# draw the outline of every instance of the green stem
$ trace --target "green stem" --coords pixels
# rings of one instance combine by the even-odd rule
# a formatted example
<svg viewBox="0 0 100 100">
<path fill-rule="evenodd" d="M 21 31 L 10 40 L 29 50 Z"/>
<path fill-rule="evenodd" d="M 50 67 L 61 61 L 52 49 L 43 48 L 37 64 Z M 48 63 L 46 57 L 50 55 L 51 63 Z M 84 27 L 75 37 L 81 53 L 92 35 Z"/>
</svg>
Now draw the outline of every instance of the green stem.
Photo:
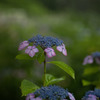
<svg viewBox="0 0 100 100">
<path fill-rule="evenodd" d="M 46 53 L 44 52 L 45 57 L 44 62 L 44 75 L 43 86 L 45 86 L 46 78 Z"/>
</svg>

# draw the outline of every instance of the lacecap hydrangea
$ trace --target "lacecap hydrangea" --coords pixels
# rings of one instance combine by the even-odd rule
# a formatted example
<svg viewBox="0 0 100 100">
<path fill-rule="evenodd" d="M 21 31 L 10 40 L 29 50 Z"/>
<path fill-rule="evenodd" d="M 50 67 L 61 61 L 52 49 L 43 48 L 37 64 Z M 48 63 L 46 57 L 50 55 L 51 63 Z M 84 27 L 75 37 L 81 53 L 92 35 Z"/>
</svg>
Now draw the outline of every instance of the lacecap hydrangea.
<svg viewBox="0 0 100 100">
<path fill-rule="evenodd" d="M 28 40 L 24 41 L 20 43 L 19 48 L 18 50 L 22 50 L 25 49 L 25 53 L 28 54 L 29 54 L 30 57 L 33 57 L 35 54 L 36 53 L 40 51 L 38 49 L 37 46 L 40 46 L 44 51 L 49 58 L 55 56 L 56 56 L 56 54 L 53 48 L 53 46 L 56 46 L 56 49 L 60 52 L 61 52 L 66 56 L 67 56 L 67 52 L 64 44 L 63 41 L 57 38 L 56 38 L 49 36 L 45 36 L 37 35 L 32 38 Z M 32 46 L 29 44 L 33 43 L 33 45 Z"/>
<path fill-rule="evenodd" d="M 90 91 L 86 92 L 85 96 L 80 100 L 100 100 L 100 89 L 95 89 L 94 91 Z"/>
<path fill-rule="evenodd" d="M 100 52 L 93 52 L 92 54 L 85 57 L 83 63 L 83 65 L 90 64 L 92 64 L 94 61 L 95 60 L 97 64 L 100 64 Z"/>
<path fill-rule="evenodd" d="M 42 87 L 41 88 L 37 90 L 33 93 L 27 95 L 26 100 L 69 100 L 66 98 L 69 98 L 71 100 L 75 100 L 74 96 L 69 92 L 68 91 L 67 89 L 64 89 L 58 86 L 54 85 L 53 86 L 51 85 L 52 86 Z M 31 97 L 30 99 L 28 98 Z"/>
</svg>

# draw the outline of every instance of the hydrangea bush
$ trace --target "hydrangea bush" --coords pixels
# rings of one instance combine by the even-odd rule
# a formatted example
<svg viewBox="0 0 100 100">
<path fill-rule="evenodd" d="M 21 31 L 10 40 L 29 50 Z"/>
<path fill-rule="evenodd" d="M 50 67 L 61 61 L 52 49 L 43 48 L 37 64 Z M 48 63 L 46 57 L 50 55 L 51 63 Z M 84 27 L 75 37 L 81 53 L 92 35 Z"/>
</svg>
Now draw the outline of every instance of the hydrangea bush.
<svg viewBox="0 0 100 100">
<path fill-rule="evenodd" d="M 82 100 L 100 100 L 100 89 L 95 89 L 94 91 L 90 91 L 86 92 L 84 98 L 83 96 Z"/>
<path fill-rule="evenodd" d="M 86 56 L 84 60 L 83 65 L 90 64 L 92 64 L 94 61 L 95 60 L 97 64 L 100 64 L 100 52 L 94 52 L 90 55 Z"/>
<path fill-rule="evenodd" d="M 92 80 L 93 80 L 93 77 L 92 76 L 96 75 L 94 76 L 97 77 L 99 76 L 100 76 L 100 69 L 99 71 L 100 67 L 99 69 L 100 65 L 99 67 L 100 63 L 100 52 L 93 52 L 92 54 L 85 57 L 83 63 L 83 65 L 93 64 L 94 61 L 95 63 L 95 65 L 89 66 L 86 67 L 84 71 L 83 76 L 86 77 L 91 76 L 92 77 Z M 86 80 L 82 80 L 83 85 L 85 86 L 92 85 L 96 86 L 96 89 L 94 91 L 90 91 L 86 92 L 85 96 L 81 99 L 84 100 L 100 100 L 100 88 L 99 90 L 100 86 L 100 78 L 97 79 L 96 77 L 96 79 L 96 81 L 94 77 L 94 81 L 92 81 Z M 99 66 L 96 66 L 97 65 Z"/>
<path fill-rule="evenodd" d="M 46 57 L 50 58 L 57 55 L 56 54 L 55 51 L 58 50 L 60 52 L 64 55 L 67 56 L 67 51 L 65 47 L 65 45 L 62 40 L 49 36 L 45 36 L 37 35 L 32 38 L 28 40 L 26 40 L 20 43 L 18 50 L 24 50 L 25 54 L 20 54 L 16 56 L 16 58 L 21 60 L 24 59 L 33 60 L 37 59 L 40 64 L 43 63 L 44 63 L 44 67 L 43 82 L 42 87 L 40 87 L 33 83 L 27 80 L 23 80 L 21 84 L 22 96 L 26 96 L 26 100 L 66 100 L 70 99 L 71 100 L 75 100 L 74 96 L 66 89 L 64 89 L 58 86 L 54 85 L 52 84 L 54 84 L 61 81 L 65 79 L 65 77 L 57 78 L 56 79 L 53 75 L 49 74 L 46 73 L 46 67 L 47 63 L 51 63 L 54 64 L 63 70 L 67 73 L 74 79 L 75 79 L 75 77 L 73 69 L 69 66 L 63 62 L 59 61 L 54 61 L 48 62 L 46 61 Z M 56 47 L 56 50 L 54 50 L 53 46 L 54 47 Z"/>
<path fill-rule="evenodd" d="M 89 76 L 93 77 L 95 75 L 96 79 L 96 81 L 94 77 L 94 81 L 92 77 L 92 81 L 88 80 L 87 82 L 86 78 L 85 80 L 82 80 L 82 82 L 84 86 L 89 85 L 95 85 L 97 89 L 98 88 L 100 87 L 99 83 L 100 85 L 100 78 L 97 76 L 100 76 L 100 65 L 99 67 L 100 63 L 100 52 L 93 52 L 92 54 L 85 57 L 83 63 L 83 65 L 87 65 L 85 68 L 83 75 L 85 78 L 88 77 Z M 87 66 L 90 64 L 93 64 L 91 66 Z M 93 63 L 94 62 L 96 63 Z M 97 78 L 98 78 L 98 79 L 97 80 Z"/>
<path fill-rule="evenodd" d="M 27 60 L 38 60 L 39 64 L 44 63 L 44 67 L 43 82 L 42 87 L 40 87 L 33 83 L 27 80 L 23 80 L 21 84 L 22 96 L 26 96 L 26 100 L 70 100 L 75 100 L 75 99 L 72 93 L 69 92 L 68 89 L 65 89 L 59 86 L 55 85 L 52 84 L 54 84 L 61 81 L 65 79 L 65 77 L 55 78 L 53 75 L 49 74 L 46 73 L 46 67 L 47 63 L 51 63 L 54 64 L 63 70 L 67 73 L 74 79 L 75 79 L 75 77 L 73 69 L 69 66 L 63 62 L 59 61 L 54 61 L 48 62 L 46 61 L 46 57 L 51 58 L 54 56 L 56 56 L 56 52 L 54 52 L 57 50 L 63 54 L 63 55 L 67 56 L 67 51 L 65 45 L 62 40 L 53 37 L 47 36 L 46 36 L 37 35 L 32 38 L 28 40 L 26 40 L 20 43 L 18 50 L 24 50 L 25 53 L 24 54 L 20 54 L 15 57 L 20 60 L 24 59 Z M 84 86 L 88 85 L 92 85 L 91 84 L 96 86 L 96 89 L 93 91 L 89 91 L 85 93 L 85 97 L 84 95 L 81 100 L 100 100 L 100 89 L 97 89 L 100 87 L 99 82 L 100 84 L 100 80 L 98 81 L 91 82 L 86 80 L 82 80 L 82 82 Z M 96 64 L 100 65 L 100 52 L 93 52 L 92 54 L 85 57 L 83 63 L 83 65 L 89 64 L 93 64 L 91 63 L 96 62 Z M 99 67 L 98 66 L 96 67 L 89 67 L 85 68 L 83 75 L 87 77 L 87 76 L 95 73 L 99 71 Z M 56 47 L 56 50 L 54 48 L 52 47 Z"/>
</svg>

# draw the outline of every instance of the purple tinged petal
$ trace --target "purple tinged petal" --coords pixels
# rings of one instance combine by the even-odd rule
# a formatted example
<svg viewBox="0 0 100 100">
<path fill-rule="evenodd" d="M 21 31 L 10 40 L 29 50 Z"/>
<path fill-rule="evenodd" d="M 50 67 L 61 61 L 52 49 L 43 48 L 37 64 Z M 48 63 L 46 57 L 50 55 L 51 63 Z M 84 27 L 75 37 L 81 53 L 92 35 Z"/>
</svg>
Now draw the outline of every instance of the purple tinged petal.
<svg viewBox="0 0 100 100">
<path fill-rule="evenodd" d="M 28 46 L 26 50 L 25 51 L 26 54 L 29 54 L 30 57 L 32 57 L 36 54 L 35 53 L 39 51 L 35 46 Z"/>
<path fill-rule="evenodd" d="M 26 54 L 29 54 L 30 50 L 30 49 L 27 48 L 25 51 Z"/>
<path fill-rule="evenodd" d="M 57 46 L 57 50 L 60 52 L 62 52 L 62 46 Z"/>
<path fill-rule="evenodd" d="M 86 99 L 89 100 L 97 100 L 95 95 L 87 95 L 90 96 Z"/>
<path fill-rule="evenodd" d="M 20 44 L 18 49 L 19 51 L 23 49 L 29 45 L 29 42 L 28 41 L 24 41 L 21 43 Z"/>
<path fill-rule="evenodd" d="M 56 56 L 56 54 L 53 50 L 52 52 L 52 56 Z"/>
<path fill-rule="evenodd" d="M 63 54 L 63 55 L 67 56 L 67 52 L 65 48 L 62 52 Z"/>
<path fill-rule="evenodd" d="M 47 48 L 44 50 L 46 53 L 50 51 L 49 48 Z"/>
<path fill-rule="evenodd" d="M 32 46 L 32 49 L 36 48 L 36 46 Z"/>
<path fill-rule="evenodd" d="M 52 48 L 47 48 L 44 50 L 47 54 L 47 52 L 54 51 Z"/>
<path fill-rule="evenodd" d="M 90 55 L 86 57 L 85 58 L 83 62 L 83 65 L 89 64 L 93 63 L 93 57 Z"/>
<path fill-rule="evenodd" d="M 33 100 L 35 96 L 33 93 L 31 93 L 27 95 L 26 100 Z"/>
<path fill-rule="evenodd" d="M 33 93 L 31 93 L 27 95 L 26 100 L 42 100 L 42 99 L 38 97 L 36 99 L 35 96 Z"/>
<path fill-rule="evenodd" d="M 25 51 L 26 54 L 29 54 L 30 50 L 31 52 L 32 46 L 28 46 L 26 50 Z"/>
<path fill-rule="evenodd" d="M 50 57 L 56 56 L 56 55 L 53 49 L 51 48 L 47 48 L 44 50 L 49 58 L 52 58 Z"/>
<path fill-rule="evenodd" d="M 67 51 L 64 44 L 60 45 L 62 46 L 57 46 L 57 49 L 58 51 L 63 53 L 63 55 L 67 56 Z"/>
<path fill-rule="evenodd" d="M 31 49 L 32 49 L 32 46 L 29 46 L 26 48 Z"/>
<path fill-rule="evenodd" d="M 48 51 L 47 55 L 49 58 L 53 57 L 50 51 L 49 53 Z"/>
<path fill-rule="evenodd" d="M 38 52 L 40 51 L 36 48 L 34 48 L 34 52 Z"/>
<path fill-rule="evenodd" d="M 32 50 L 30 50 L 29 55 L 31 57 L 33 57 L 35 54 L 36 53 Z"/>
<path fill-rule="evenodd" d="M 75 100 L 74 96 L 69 92 L 68 93 L 70 100 Z"/>
</svg>

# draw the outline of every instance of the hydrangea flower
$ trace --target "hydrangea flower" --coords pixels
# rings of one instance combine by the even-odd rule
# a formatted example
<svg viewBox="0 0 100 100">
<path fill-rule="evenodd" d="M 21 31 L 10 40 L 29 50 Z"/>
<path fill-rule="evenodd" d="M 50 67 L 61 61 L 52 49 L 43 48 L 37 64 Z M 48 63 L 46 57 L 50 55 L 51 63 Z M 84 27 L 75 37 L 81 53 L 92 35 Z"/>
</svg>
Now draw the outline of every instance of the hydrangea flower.
<svg viewBox="0 0 100 100">
<path fill-rule="evenodd" d="M 90 95 L 83 97 L 82 100 L 97 100 L 95 95 L 91 95 L 90 93 Z"/>
<path fill-rule="evenodd" d="M 52 37 L 48 36 L 46 36 L 36 35 L 36 36 L 32 38 L 27 41 L 22 41 L 24 42 L 20 43 L 19 48 L 19 50 L 21 50 L 25 48 L 26 46 L 27 48 L 25 51 L 25 53 L 29 54 L 30 57 L 33 57 L 35 54 L 36 53 L 39 51 L 36 47 L 39 46 L 44 50 L 45 53 L 46 51 L 46 54 L 49 58 L 55 56 L 56 56 L 56 54 L 53 48 L 51 47 L 56 46 L 57 46 L 57 50 L 61 52 L 66 56 L 67 56 L 67 52 L 64 43 L 63 45 L 63 41 L 57 38 Z M 29 46 L 30 43 L 33 43 L 33 46 Z"/>
<path fill-rule="evenodd" d="M 49 58 L 55 56 L 56 56 L 56 55 L 53 49 L 51 48 L 47 48 L 44 50 Z"/>
<path fill-rule="evenodd" d="M 30 54 L 28 55 L 32 57 L 36 54 L 35 53 L 39 51 L 35 46 L 28 46 L 26 50 L 25 51 L 26 54 Z"/>
<path fill-rule="evenodd" d="M 93 62 L 93 57 L 92 56 L 88 56 L 86 57 L 85 58 L 83 64 L 84 65 L 88 64 L 92 64 Z"/>
<path fill-rule="evenodd" d="M 59 46 L 63 44 L 63 41 L 58 39 L 59 38 L 49 37 L 51 36 L 46 36 L 36 35 L 36 36 L 28 40 L 30 42 L 28 43 L 33 43 L 33 45 L 42 47 L 43 49 L 48 48 L 55 46 Z"/>
<path fill-rule="evenodd" d="M 90 55 L 89 55 L 86 57 L 85 58 L 83 62 L 83 65 L 90 64 L 92 64 L 94 60 L 95 60 L 97 64 L 100 64 L 100 52 L 94 52 Z"/>
<path fill-rule="evenodd" d="M 44 99 L 47 100 L 68 100 L 65 98 L 69 97 L 70 99 L 71 100 L 75 100 L 74 96 L 70 93 L 69 93 L 67 89 L 64 89 L 58 86 L 54 86 L 56 85 L 52 86 L 52 85 L 47 87 L 42 87 L 34 92 L 34 95 L 43 99 L 44 100 Z"/>
<path fill-rule="evenodd" d="M 74 96 L 69 92 L 68 93 L 70 100 L 75 100 Z"/>
<path fill-rule="evenodd" d="M 90 91 L 86 92 L 85 96 L 81 99 L 83 100 L 95 100 L 100 99 L 100 89 L 95 89 L 94 91 Z"/>
<path fill-rule="evenodd" d="M 42 99 L 38 97 L 36 99 L 34 93 L 31 93 L 27 95 L 26 100 L 42 100 Z"/>
<path fill-rule="evenodd" d="M 60 45 L 62 46 L 57 46 L 57 50 L 60 52 L 61 52 L 66 56 L 67 56 L 67 52 L 64 44 Z"/>
<path fill-rule="evenodd" d="M 23 49 L 29 45 L 29 42 L 28 41 L 24 41 L 20 43 L 18 50 L 22 50 Z"/>
</svg>

